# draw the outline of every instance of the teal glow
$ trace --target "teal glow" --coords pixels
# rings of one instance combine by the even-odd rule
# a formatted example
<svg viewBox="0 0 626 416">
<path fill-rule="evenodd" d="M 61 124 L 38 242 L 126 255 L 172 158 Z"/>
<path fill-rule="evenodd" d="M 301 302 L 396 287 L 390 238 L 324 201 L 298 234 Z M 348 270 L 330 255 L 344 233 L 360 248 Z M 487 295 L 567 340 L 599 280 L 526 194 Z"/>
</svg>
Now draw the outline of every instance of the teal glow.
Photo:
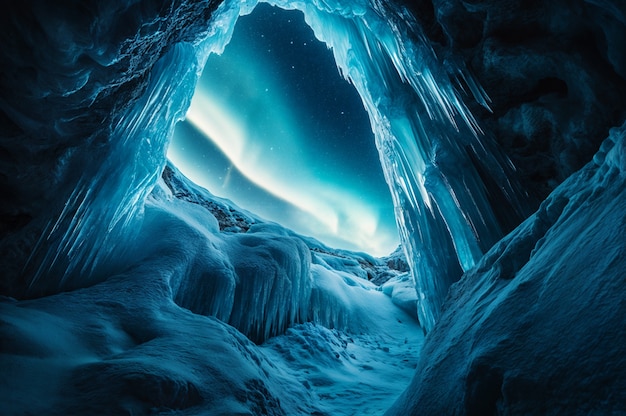
<svg viewBox="0 0 626 416">
<path fill-rule="evenodd" d="M 398 245 L 398 239 L 391 198 L 384 180 L 367 115 L 355 90 L 341 78 L 334 64 L 331 52 L 316 40 L 299 12 L 285 11 L 260 4 L 252 14 L 239 19 L 232 40 L 221 56 L 213 55 L 209 57 L 184 124 L 177 128 L 168 156 L 186 175 L 218 196 L 229 198 L 242 207 L 303 234 L 313 236 L 334 247 L 363 251 L 376 255 L 387 255 Z"/>
</svg>

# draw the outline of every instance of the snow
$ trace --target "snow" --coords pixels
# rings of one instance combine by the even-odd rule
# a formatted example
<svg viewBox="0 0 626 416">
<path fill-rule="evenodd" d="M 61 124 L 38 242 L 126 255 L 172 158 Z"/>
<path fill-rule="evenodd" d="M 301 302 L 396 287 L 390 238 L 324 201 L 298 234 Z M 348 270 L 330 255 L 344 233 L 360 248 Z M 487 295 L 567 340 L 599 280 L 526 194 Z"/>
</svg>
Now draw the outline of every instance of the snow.
<svg viewBox="0 0 626 416">
<path fill-rule="evenodd" d="M 167 265 L 176 267 L 170 279 L 174 298 L 180 305 L 197 313 L 214 315 L 234 326 L 252 340 L 260 342 L 271 336 L 281 333 L 290 325 L 305 318 L 311 284 L 309 271 L 310 257 L 308 248 L 303 241 L 290 235 L 281 226 L 269 224 L 252 224 L 246 233 L 232 232 L 220 233 L 218 221 L 209 210 L 196 202 L 202 201 L 202 194 L 197 194 L 192 198 L 196 203 L 173 198 L 165 187 L 153 193 L 147 203 L 142 232 L 145 240 L 138 243 L 135 258 L 141 262 L 157 257 Z M 193 192 L 193 184 L 186 183 L 187 192 Z M 185 180 L 180 178 L 175 181 L 180 187 Z M 204 205 L 215 204 L 210 198 Z M 158 239 L 150 239 L 151 235 L 159 235 Z M 210 196 L 205 190 L 204 197 Z"/>
<path fill-rule="evenodd" d="M 351 334 L 311 324 L 305 324 L 293 327 L 283 336 L 271 339 L 263 348 L 272 359 L 286 362 L 286 371 L 291 372 L 296 380 L 311 389 L 321 411 L 329 415 L 380 415 L 392 404 L 394 399 L 403 388 L 401 380 L 413 374 L 422 339 L 411 321 L 404 315 L 397 315 L 397 320 L 386 320 L 379 322 L 387 327 L 387 333 L 383 336 L 371 333 L 365 334 Z"/>
<path fill-rule="evenodd" d="M 235 305 L 228 321 L 254 340 L 266 340 L 269 336 L 282 333 L 294 323 L 306 319 L 308 300 L 311 290 L 311 276 L 309 272 L 310 256 L 307 246 L 297 239 L 266 231 L 256 231 L 254 225 L 248 233 L 232 235 L 226 251 L 230 256 L 239 280 L 234 300 Z"/>
<path fill-rule="evenodd" d="M 516 414 L 624 414 L 626 410 L 626 360 L 624 352 L 626 333 L 623 323 L 626 303 L 624 272 L 626 256 L 623 240 L 626 230 L 624 215 L 626 208 L 626 125 L 613 129 L 592 162 L 564 182 L 546 199 L 537 212 L 490 250 L 477 265 L 452 287 L 440 321 L 425 341 L 415 377 L 401 398 L 386 414 L 393 415 L 440 414 L 491 414 L 500 410 Z"/>
<path fill-rule="evenodd" d="M 391 297 L 393 303 L 410 315 L 417 319 L 417 295 L 411 277 L 409 273 L 404 273 L 393 277 L 382 285 L 382 289 L 383 293 Z"/>
<path fill-rule="evenodd" d="M 190 409 L 187 414 L 198 414 L 201 403 L 214 414 L 230 414 L 243 411 L 255 412 L 258 407 L 278 407 L 276 399 L 269 395 L 250 396 L 256 391 L 268 389 L 286 394 L 280 401 L 283 411 L 289 414 L 309 413 L 307 395 L 302 387 L 293 383 L 250 342 L 235 330 L 214 318 L 193 314 L 177 306 L 167 297 L 163 277 L 145 272 L 154 271 L 154 264 L 147 270 L 138 270 L 126 277 L 119 276 L 112 280 L 86 289 L 53 296 L 30 302 L 2 303 L 2 338 L 12 340 L 13 350 L 4 347 L 0 359 L 3 370 L 2 383 L 12 388 L 2 388 L 3 414 L 38 412 L 48 414 L 167 414 L 176 409 Z"/>
<path fill-rule="evenodd" d="M 380 288 L 366 279 L 371 273 L 393 274 L 383 261 L 364 254 L 334 249 L 240 210 L 229 201 L 217 198 L 184 178 L 173 166 L 169 166 L 146 201 L 140 227 L 119 259 L 120 265 L 102 281 L 84 288 L 30 300 L 0 299 L 0 385 L 0 400 L 5 414 L 41 413 L 50 414 L 240 414 L 380 414 L 399 394 L 412 375 L 423 338 L 417 321 L 395 306 Z M 236 219 L 241 227 L 224 227 Z"/>
<path fill-rule="evenodd" d="M 310 312 L 311 323 L 297 325 L 287 330 L 285 335 L 271 339 L 262 347 L 270 356 L 285 362 L 287 370 L 301 383 L 311 389 L 320 408 L 328 415 L 380 414 L 392 404 L 393 400 L 402 389 L 402 380 L 412 376 L 423 339 L 422 332 L 416 319 L 400 309 L 377 286 L 342 268 L 334 269 L 325 264 L 313 264 L 311 268 L 313 279 Z"/>
</svg>

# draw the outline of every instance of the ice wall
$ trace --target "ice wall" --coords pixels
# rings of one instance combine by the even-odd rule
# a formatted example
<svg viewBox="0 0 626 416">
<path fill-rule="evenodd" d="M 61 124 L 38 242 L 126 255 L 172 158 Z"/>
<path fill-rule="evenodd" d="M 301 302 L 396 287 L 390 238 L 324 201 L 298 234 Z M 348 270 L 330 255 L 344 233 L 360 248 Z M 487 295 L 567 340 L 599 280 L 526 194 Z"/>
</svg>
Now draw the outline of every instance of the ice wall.
<svg viewBox="0 0 626 416">
<path fill-rule="evenodd" d="M 69 141 L 69 147 L 48 175 L 62 178 L 49 185 L 57 192 L 53 205 L 47 207 L 37 242 L 19 272 L 25 287 L 14 286 L 8 294 L 18 297 L 33 297 L 92 284 L 104 279 L 128 263 L 127 252 L 143 221 L 144 202 L 156 183 L 166 163 L 166 151 L 175 123 L 184 117 L 208 53 L 221 51 L 228 42 L 243 3 L 210 1 L 193 3 L 182 0 L 174 2 L 167 7 L 148 1 L 141 3 L 131 1 L 100 9 L 98 4 L 84 4 L 79 17 L 62 8 L 52 12 L 46 5 L 33 6 L 30 12 L 43 29 L 43 35 L 15 18 L 22 37 L 31 41 L 39 35 L 51 44 L 50 52 L 40 53 L 43 62 L 37 62 L 37 79 L 18 79 L 24 84 L 12 91 L 15 102 L 0 102 L 2 106 L 26 132 L 44 135 L 54 149 L 47 157 L 53 159 L 61 150 L 54 148 L 55 141 L 60 149 Z M 9 56 L 15 68 L 28 59 L 21 56 Z M 54 25 L 68 28 L 55 32 Z M 45 183 L 49 178 L 35 178 Z"/>
<path fill-rule="evenodd" d="M 102 279 L 123 264 L 125 245 L 131 243 L 141 215 L 143 203 L 165 163 L 165 148 L 175 120 L 183 115 L 192 94 L 199 65 L 197 39 L 210 30 L 209 19 L 218 2 L 208 0 L 203 2 L 132 0 L 105 5 L 98 1 L 79 2 L 26 2 L 8 7 L 0 25 L 2 72 L 0 83 L 0 154 L 0 187 L 5 197 L 0 205 L 2 228 L 0 247 L 3 272 L 0 287 L 1 294 L 18 298 L 33 297 L 88 285 Z"/>
<path fill-rule="evenodd" d="M 195 49 L 190 44 L 181 43 L 174 46 L 157 64 L 152 71 L 147 90 L 140 100 L 123 114 L 112 128 L 107 156 L 100 165 L 87 166 L 60 215 L 48 223 L 27 267 L 36 262 L 37 268 L 30 283 L 30 288 L 36 287 L 37 292 L 71 286 L 84 285 L 106 273 L 114 254 L 120 256 L 118 246 L 128 242 L 139 229 L 138 218 L 143 209 L 143 202 L 152 189 L 166 160 L 164 150 L 175 123 L 189 104 L 196 78 L 197 65 Z"/>
</svg>

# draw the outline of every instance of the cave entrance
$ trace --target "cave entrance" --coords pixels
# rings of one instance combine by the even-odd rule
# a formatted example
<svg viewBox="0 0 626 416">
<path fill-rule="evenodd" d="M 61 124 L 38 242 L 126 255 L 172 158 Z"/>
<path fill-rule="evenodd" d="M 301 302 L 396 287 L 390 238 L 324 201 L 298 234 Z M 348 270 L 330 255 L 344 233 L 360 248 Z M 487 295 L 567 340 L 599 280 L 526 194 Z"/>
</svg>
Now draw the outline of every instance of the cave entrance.
<svg viewBox="0 0 626 416">
<path fill-rule="evenodd" d="M 399 244 L 392 200 L 384 178 L 369 119 L 358 92 L 339 73 L 332 52 L 316 38 L 300 11 L 283 9 L 260 2 L 250 14 L 238 18 L 231 40 L 221 55 L 211 54 L 207 60 L 186 120 L 178 124 L 167 155 L 183 173 L 218 196 L 230 199 L 242 207 L 303 234 L 313 236 L 334 247 L 363 251 L 382 256 L 390 253 Z"/>
</svg>

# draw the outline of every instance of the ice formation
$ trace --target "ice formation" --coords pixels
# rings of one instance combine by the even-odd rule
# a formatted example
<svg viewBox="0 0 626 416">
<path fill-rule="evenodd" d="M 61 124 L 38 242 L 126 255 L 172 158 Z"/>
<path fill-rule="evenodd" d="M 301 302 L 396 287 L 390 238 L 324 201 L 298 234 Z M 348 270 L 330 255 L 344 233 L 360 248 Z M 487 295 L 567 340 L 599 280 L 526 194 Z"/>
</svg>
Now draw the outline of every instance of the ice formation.
<svg viewBox="0 0 626 416">
<path fill-rule="evenodd" d="M 225 46 L 238 16 L 251 10 L 257 2 L 173 0 L 169 3 L 132 0 L 111 5 L 97 0 L 83 0 L 79 8 L 72 2 L 25 2 L 0 15 L 2 73 L 0 77 L 0 185 L 7 198 L 2 199 L 0 330 L 0 398 L 4 414 L 379 414 L 393 402 L 417 367 L 417 377 L 389 414 L 492 414 L 496 413 L 623 414 L 625 409 L 624 253 L 625 127 L 615 129 L 591 163 L 556 189 L 536 213 L 500 241 L 495 242 L 525 214 L 524 193 L 517 190 L 507 159 L 490 143 L 463 104 L 463 91 L 485 107 L 489 100 L 461 63 L 439 62 L 412 17 L 386 1 L 271 1 L 279 6 L 301 9 L 318 37 L 332 48 L 340 71 L 357 88 L 368 111 L 396 207 L 399 228 L 413 273 L 411 279 L 395 255 L 386 260 L 334 249 L 241 210 L 186 181 L 172 166 L 166 166 L 165 150 L 173 126 L 185 113 L 205 57 Z M 536 67 L 577 69 L 568 82 L 542 77 L 528 81 L 530 93 L 541 96 L 537 106 L 528 106 L 525 94 L 504 121 L 529 116 L 514 127 L 543 137 L 544 126 L 564 126 L 572 143 L 585 143 L 585 125 L 601 118 L 596 109 L 620 110 L 626 64 L 622 57 L 623 13 L 609 0 L 576 3 L 589 14 L 570 19 L 539 22 L 547 34 L 572 29 L 567 42 L 579 42 L 587 33 L 596 36 L 560 68 L 564 50 L 542 49 Z M 487 16 L 492 36 L 511 21 L 507 1 L 472 3 L 472 10 L 493 6 L 500 20 Z M 536 126 L 533 116 L 550 104 L 560 108 L 551 124 Z M 587 120 L 572 120 L 564 115 L 581 101 Z M 586 71 L 581 58 L 604 59 L 610 65 Z M 607 26 L 578 30 L 591 12 Z M 510 50 L 485 57 L 492 69 Z M 466 269 L 465 277 L 448 291 L 448 302 L 440 309 L 447 288 Z M 429 336 L 424 340 L 412 312 L 414 307 Z M 591 89 L 615 89 L 604 102 Z M 564 2 L 535 2 L 546 8 L 567 6 Z M 554 150 L 570 167 L 567 150 Z M 568 92 L 583 100 L 562 101 Z"/>
<path fill-rule="evenodd" d="M 393 198 L 403 246 L 410 261 L 418 298 L 418 315 L 426 331 L 433 326 L 449 285 L 468 269 L 514 224 L 526 215 L 524 197 L 514 184 L 509 162 L 481 133 L 479 127 L 463 103 L 459 91 L 463 86 L 480 103 L 487 105 L 487 97 L 466 71 L 452 62 L 440 63 L 410 15 L 386 3 L 376 1 L 298 2 L 270 1 L 279 7 L 300 9 L 318 38 L 332 48 L 340 71 L 357 89 L 369 114 L 382 164 Z M 112 267 L 111 259 L 117 257 L 116 245 L 132 237 L 143 204 L 165 162 L 164 153 L 173 124 L 185 113 L 200 69 L 208 53 L 219 53 L 228 42 L 238 15 L 251 12 L 256 2 L 225 1 L 216 11 L 204 39 L 193 43 L 180 42 L 162 56 L 151 72 L 151 80 L 141 99 L 121 113 L 113 125 L 110 155 L 93 173 L 89 168 L 76 186 L 60 215 L 48 222 L 38 248 L 25 268 L 32 276 L 27 291 L 30 295 L 88 284 L 103 279 L 102 270 Z M 55 279 L 41 277 L 50 273 L 57 275 Z"/>
<path fill-rule="evenodd" d="M 423 339 L 417 320 L 401 310 L 368 277 L 388 277 L 399 273 L 367 254 L 332 249 L 311 238 L 300 236 L 277 224 L 267 223 L 198 187 L 180 174 L 174 166 L 168 166 L 146 201 L 141 229 L 137 232 L 135 244 L 126 246 L 127 269 L 110 275 L 105 281 L 86 288 L 26 301 L 0 297 L 1 323 L 0 380 L 11 383 L 12 389 L 3 389 L 0 396 L 9 415 L 29 410 L 53 414 L 141 414 L 188 410 L 227 415 L 242 412 L 257 414 L 351 414 L 358 405 L 359 411 L 380 413 L 390 406 L 410 377 Z M 33 395 L 39 396 L 35 406 L 30 402 Z"/>
</svg>

